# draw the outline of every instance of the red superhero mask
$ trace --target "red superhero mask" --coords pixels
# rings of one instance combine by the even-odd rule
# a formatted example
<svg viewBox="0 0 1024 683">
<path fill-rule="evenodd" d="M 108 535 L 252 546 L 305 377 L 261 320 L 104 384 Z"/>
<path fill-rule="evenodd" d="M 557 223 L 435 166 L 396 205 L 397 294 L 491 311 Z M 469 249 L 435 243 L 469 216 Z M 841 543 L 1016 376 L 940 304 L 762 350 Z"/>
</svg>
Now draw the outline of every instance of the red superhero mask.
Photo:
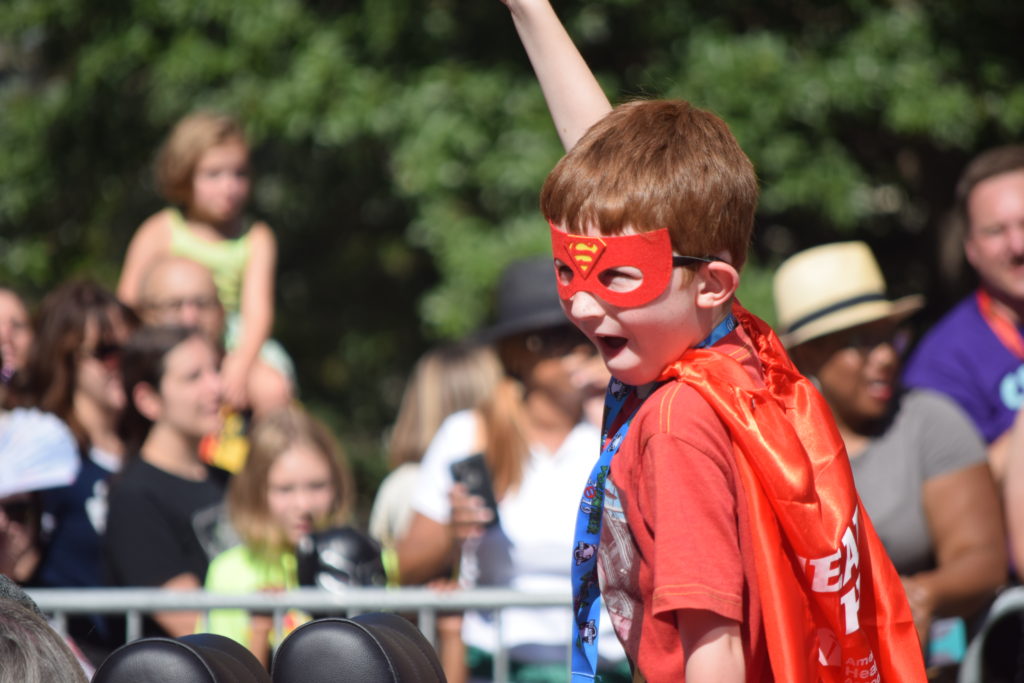
<svg viewBox="0 0 1024 683">
<path fill-rule="evenodd" d="M 560 298 L 567 301 L 579 291 L 584 291 L 608 303 L 621 308 L 639 307 L 657 298 L 669 284 L 673 267 L 691 261 L 706 262 L 719 259 L 712 257 L 673 256 L 669 229 L 663 228 L 652 231 L 627 235 L 594 237 L 566 233 L 550 223 L 552 250 L 559 272 L 556 277 Z M 609 273 L 626 268 L 640 272 L 640 278 L 607 277 Z M 607 286 L 608 281 L 614 283 L 612 287 Z"/>
</svg>

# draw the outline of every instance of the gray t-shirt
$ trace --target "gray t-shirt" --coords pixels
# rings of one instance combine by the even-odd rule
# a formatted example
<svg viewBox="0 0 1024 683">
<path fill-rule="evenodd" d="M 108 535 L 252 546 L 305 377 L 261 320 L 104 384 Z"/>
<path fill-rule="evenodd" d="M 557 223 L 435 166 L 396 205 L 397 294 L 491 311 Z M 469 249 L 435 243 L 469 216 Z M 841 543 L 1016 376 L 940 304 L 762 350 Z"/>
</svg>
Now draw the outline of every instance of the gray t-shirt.
<svg viewBox="0 0 1024 683">
<path fill-rule="evenodd" d="M 875 527 L 898 572 L 905 576 L 935 567 L 934 546 L 923 506 L 923 485 L 928 479 L 987 461 L 985 446 L 976 429 L 955 403 L 943 395 L 926 390 L 911 390 L 901 397 L 898 411 L 884 433 L 875 439 L 860 454 L 851 454 L 851 463 L 858 492 Z"/>
</svg>

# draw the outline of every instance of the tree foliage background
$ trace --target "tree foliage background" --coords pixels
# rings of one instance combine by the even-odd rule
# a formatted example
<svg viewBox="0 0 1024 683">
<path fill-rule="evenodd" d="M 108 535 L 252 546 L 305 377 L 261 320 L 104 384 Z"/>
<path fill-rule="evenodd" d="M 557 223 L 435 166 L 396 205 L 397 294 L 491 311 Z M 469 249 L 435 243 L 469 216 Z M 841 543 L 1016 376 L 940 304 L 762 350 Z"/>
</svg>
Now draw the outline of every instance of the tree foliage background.
<svg viewBox="0 0 1024 683">
<path fill-rule="evenodd" d="M 537 190 L 562 151 L 505 7 L 496 0 L 368 0 L 345 2 L 266 0 L 6 0 L 0 10 L 0 280 L 34 299 L 67 277 L 92 276 L 113 287 L 131 232 L 161 203 L 152 188 L 150 166 L 156 147 L 177 118 L 198 106 L 237 113 L 251 133 L 256 179 L 250 210 L 275 226 L 281 244 L 276 334 L 295 356 L 304 398 L 340 430 L 368 482 L 381 473 L 375 459 L 409 367 L 426 346 L 470 332 L 487 318 L 495 276 L 509 260 L 546 249 L 544 225 L 536 209 Z M 555 6 L 614 101 L 648 96 L 683 97 L 724 116 L 755 163 L 763 186 L 759 225 L 741 298 L 770 320 L 770 267 L 796 249 L 835 239 L 864 238 L 875 247 L 895 293 L 925 291 L 933 318 L 958 292 L 954 271 L 940 269 L 941 228 L 956 177 L 965 162 L 981 148 L 1020 139 L 1024 123 L 1024 52 L 1018 48 L 1024 5 L 993 0 L 792 1 L 770 0 L 564 0 Z"/>
</svg>

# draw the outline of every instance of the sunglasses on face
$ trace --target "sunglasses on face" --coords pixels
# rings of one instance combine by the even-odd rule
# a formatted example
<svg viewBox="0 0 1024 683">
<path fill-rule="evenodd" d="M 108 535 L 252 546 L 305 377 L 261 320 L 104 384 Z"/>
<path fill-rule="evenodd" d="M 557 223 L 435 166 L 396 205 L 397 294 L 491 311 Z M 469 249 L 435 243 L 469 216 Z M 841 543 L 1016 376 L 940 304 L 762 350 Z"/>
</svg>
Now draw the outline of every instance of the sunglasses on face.
<svg viewBox="0 0 1024 683">
<path fill-rule="evenodd" d="M 566 325 L 538 331 L 525 336 L 525 345 L 528 351 L 537 355 L 547 357 L 556 357 L 568 354 L 578 347 L 589 343 L 586 338 L 575 326 Z"/>
<path fill-rule="evenodd" d="M 101 342 L 91 351 L 87 353 L 88 356 L 95 359 L 111 370 L 119 368 L 123 348 L 120 344 L 104 342 Z"/>
<path fill-rule="evenodd" d="M 887 344 L 900 356 L 909 349 L 911 338 L 911 331 L 904 327 L 858 328 L 837 336 L 837 341 L 841 349 L 854 349 L 863 355 L 867 355 L 880 345 Z"/>
</svg>

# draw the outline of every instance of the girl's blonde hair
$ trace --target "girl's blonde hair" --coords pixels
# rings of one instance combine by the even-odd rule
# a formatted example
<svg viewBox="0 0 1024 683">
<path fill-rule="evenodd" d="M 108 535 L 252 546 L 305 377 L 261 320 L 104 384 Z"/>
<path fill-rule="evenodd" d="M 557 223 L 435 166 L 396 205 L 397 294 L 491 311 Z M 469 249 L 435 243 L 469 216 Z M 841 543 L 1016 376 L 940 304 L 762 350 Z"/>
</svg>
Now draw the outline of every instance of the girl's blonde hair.
<svg viewBox="0 0 1024 683">
<path fill-rule="evenodd" d="M 211 148 L 233 140 L 246 144 L 246 137 L 240 124 L 233 118 L 225 114 L 209 111 L 197 111 L 179 120 L 159 150 L 155 162 L 155 178 L 158 192 L 168 201 L 179 206 L 185 206 L 191 202 L 193 174 L 202 154 Z"/>
<path fill-rule="evenodd" d="M 436 432 L 445 418 L 458 411 L 477 407 L 491 395 L 503 377 L 503 371 L 495 351 L 489 346 L 458 344 L 433 349 L 425 353 L 416 364 L 407 383 L 389 442 L 389 463 L 393 469 L 405 463 L 419 462 Z"/>
<path fill-rule="evenodd" d="M 272 520 L 267 501 L 268 491 L 267 482 L 270 469 L 280 456 L 296 445 L 305 444 L 322 454 L 330 468 L 334 497 L 331 511 L 323 523 L 323 528 L 342 525 L 348 522 L 354 502 L 355 490 L 349 464 L 338 442 L 322 423 L 297 406 L 289 406 L 262 417 L 254 423 L 250 436 L 250 451 L 243 469 L 232 478 L 228 493 L 228 506 L 231 522 L 244 543 L 257 553 L 266 556 L 272 556 L 291 548 L 283 530 Z"/>
</svg>

